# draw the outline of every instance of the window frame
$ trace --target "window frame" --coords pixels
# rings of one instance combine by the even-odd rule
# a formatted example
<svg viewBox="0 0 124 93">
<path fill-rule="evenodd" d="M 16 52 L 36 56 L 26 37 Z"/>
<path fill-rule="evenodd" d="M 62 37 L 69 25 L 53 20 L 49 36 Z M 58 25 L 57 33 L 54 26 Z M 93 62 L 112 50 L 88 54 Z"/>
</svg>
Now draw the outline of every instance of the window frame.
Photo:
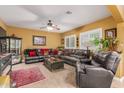
<svg viewBox="0 0 124 93">
<path fill-rule="evenodd" d="M 64 45 L 65 49 L 75 49 L 76 47 L 76 35 L 75 34 L 73 35 L 65 36 L 65 42 L 64 40 L 65 44 Z M 74 37 L 74 46 L 71 46 L 71 42 L 70 42 L 72 37 L 73 39 Z M 66 46 L 67 44 L 66 39 L 68 38 L 69 40 L 69 44 L 68 45 L 70 46 Z"/>
<path fill-rule="evenodd" d="M 95 29 L 89 30 L 85 32 L 81 32 L 79 35 L 79 48 L 82 49 L 87 49 L 87 47 L 84 48 L 82 44 L 81 46 L 82 42 L 82 38 L 83 34 L 86 38 L 85 34 L 86 36 L 87 34 L 87 39 L 84 38 L 83 40 L 85 40 L 83 42 L 88 42 L 86 41 L 94 39 L 90 37 L 93 37 L 94 33 L 99 33 L 99 38 L 102 39 L 103 37 L 103 32 L 102 28 L 99 28 Z M 93 47 L 89 47 L 92 49 L 93 49 Z"/>
</svg>

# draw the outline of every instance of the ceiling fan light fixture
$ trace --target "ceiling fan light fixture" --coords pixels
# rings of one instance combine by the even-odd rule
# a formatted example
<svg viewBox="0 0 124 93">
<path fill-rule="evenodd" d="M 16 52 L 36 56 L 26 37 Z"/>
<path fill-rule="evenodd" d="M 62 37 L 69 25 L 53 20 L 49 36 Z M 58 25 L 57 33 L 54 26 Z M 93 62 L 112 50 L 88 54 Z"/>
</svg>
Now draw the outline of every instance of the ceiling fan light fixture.
<svg viewBox="0 0 124 93">
<path fill-rule="evenodd" d="M 46 26 L 42 27 L 40 27 L 40 29 L 44 29 L 48 31 L 52 31 L 53 29 L 56 30 L 60 30 L 60 28 L 56 27 L 58 26 L 54 24 L 50 21 L 52 20 L 48 20 L 48 22 Z"/>
<path fill-rule="evenodd" d="M 51 26 L 47 26 L 47 30 L 49 31 L 53 30 L 53 27 Z"/>
</svg>

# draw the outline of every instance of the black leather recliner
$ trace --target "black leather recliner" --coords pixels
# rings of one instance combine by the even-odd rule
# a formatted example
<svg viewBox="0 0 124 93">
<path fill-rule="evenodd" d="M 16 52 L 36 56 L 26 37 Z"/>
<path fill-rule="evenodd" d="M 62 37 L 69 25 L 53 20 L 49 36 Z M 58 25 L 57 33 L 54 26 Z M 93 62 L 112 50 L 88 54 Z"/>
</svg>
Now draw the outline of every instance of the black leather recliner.
<svg viewBox="0 0 124 93">
<path fill-rule="evenodd" d="M 118 65 L 120 61 L 120 58 L 118 53 L 114 52 L 102 53 L 104 52 L 99 52 L 95 54 L 94 54 L 93 58 L 90 64 L 86 64 L 82 63 L 82 64 L 79 62 L 77 62 L 76 67 L 76 81 L 77 87 L 84 88 L 109 88 L 111 85 L 112 81 L 117 69 Z"/>
</svg>

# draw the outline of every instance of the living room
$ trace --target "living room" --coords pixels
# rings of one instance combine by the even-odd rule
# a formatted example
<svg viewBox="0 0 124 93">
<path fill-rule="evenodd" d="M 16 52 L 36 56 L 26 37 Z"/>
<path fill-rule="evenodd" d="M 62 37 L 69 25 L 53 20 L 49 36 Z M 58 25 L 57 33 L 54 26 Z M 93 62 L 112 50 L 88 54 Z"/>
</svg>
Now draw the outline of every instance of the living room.
<svg viewBox="0 0 124 93">
<path fill-rule="evenodd" d="M 10 59 L 12 58 L 11 63 L 4 67 L 6 67 L 8 71 L 8 65 L 10 65 L 9 73 L 2 75 L 5 71 L 0 71 L 1 76 L 0 78 L 2 83 L 4 83 L 4 87 L 21 88 L 82 88 L 104 88 L 102 87 L 109 88 L 117 88 L 124 87 L 124 82 L 123 75 L 124 77 L 123 50 L 124 45 L 123 38 L 124 40 L 123 33 L 124 25 L 123 12 L 124 6 L 122 5 L 74 5 L 54 6 L 46 5 L 33 5 L 35 6 L 29 5 L 24 6 L 20 5 L 13 6 L 5 5 L 0 7 L 0 27 L 1 27 L 0 31 L 1 38 L 0 36 L 1 46 L 1 59 L 6 53 L 10 55 Z M 116 58 L 115 62 L 110 61 L 109 65 L 101 63 L 97 64 L 97 61 L 94 65 L 92 62 L 96 61 L 96 59 L 100 61 L 109 62 L 111 56 Z M 111 37 L 111 40 L 118 41 L 118 46 L 111 46 L 108 37 Z M 101 43 L 100 39 L 102 39 L 106 42 Z M 8 79 L 5 84 L 4 79 Z M 1 69 L 3 65 L 1 61 Z M 111 63 L 114 64 L 110 68 Z M 82 11 L 86 9 L 88 11 Z M 98 35 L 98 38 L 94 37 Z M 87 73 L 88 73 L 89 77 L 87 77 Z M 50 12 L 54 10 L 55 12 Z M 84 71 L 89 71 L 89 73 Z M 95 74 L 91 74 L 95 72 Z M 103 57 L 106 56 L 106 58 Z"/>
</svg>

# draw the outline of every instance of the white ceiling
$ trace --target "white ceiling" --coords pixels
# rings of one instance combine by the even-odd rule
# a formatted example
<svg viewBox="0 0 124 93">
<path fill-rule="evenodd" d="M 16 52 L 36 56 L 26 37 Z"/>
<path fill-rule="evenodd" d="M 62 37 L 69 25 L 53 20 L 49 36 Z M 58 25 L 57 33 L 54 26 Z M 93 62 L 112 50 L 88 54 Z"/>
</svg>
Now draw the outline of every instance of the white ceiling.
<svg viewBox="0 0 124 93">
<path fill-rule="evenodd" d="M 19 27 L 35 29 L 41 29 L 39 28 L 46 25 L 49 19 L 51 19 L 54 23 L 58 25 L 58 26 L 61 30 L 59 31 L 57 31 L 53 30 L 56 32 L 63 32 L 68 31 L 77 27 L 91 23 L 98 20 L 102 19 L 106 17 L 111 16 L 111 15 L 108 11 L 106 6 L 100 5 L 28 5 L 18 6 L 10 5 L 2 6 L 1 4 L 0 9 L 0 19 L 2 19 L 7 25 Z M 67 11 L 71 11 L 73 13 L 69 15 L 66 14 Z"/>
</svg>

